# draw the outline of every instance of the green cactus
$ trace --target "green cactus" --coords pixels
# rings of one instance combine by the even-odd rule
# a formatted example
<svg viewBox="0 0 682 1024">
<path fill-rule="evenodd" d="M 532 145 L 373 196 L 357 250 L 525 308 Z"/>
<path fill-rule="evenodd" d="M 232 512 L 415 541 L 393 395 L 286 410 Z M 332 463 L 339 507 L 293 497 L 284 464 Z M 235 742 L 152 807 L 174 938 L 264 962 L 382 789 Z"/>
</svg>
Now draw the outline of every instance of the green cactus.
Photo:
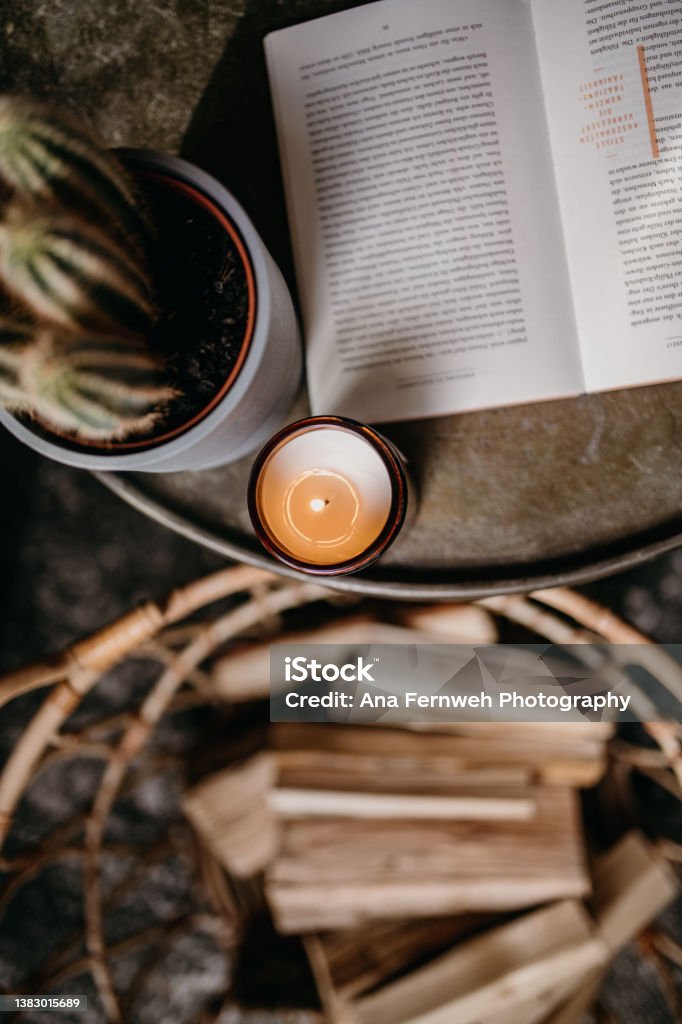
<svg viewBox="0 0 682 1024">
<path fill-rule="evenodd" d="M 4 223 L 0 223 L 0 283 L 9 294 L 20 300 L 33 316 L 71 330 L 103 328 L 139 333 L 149 332 L 153 322 L 153 309 L 149 287 L 140 268 L 116 241 L 86 222 L 58 211 L 43 211 L 33 206 L 13 204 L 6 211 Z"/>
<path fill-rule="evenodd" d="M 57 336 L 49 330 L 36 331 L 33 327 L 5 319 L 0 321 L 0 402 L 12 412 L 31 416 L 60 431 L 88 441 L 99 442 L 121 440 L 132 434 L 148 434 L 158 422 L 175 393 L 168 385 L 163 363 L 139 340 L 130 337 L 82 336 Z"/>
<path fill-rule="evenodd" d="M 70 208 L 82 206 L 84 202 L 104 216 L 110 225 L 118 227 L 136 240 L 145 239 L 147 228 L 132 182 L 113 154 L 102 146 L 88 127 L 74 116 L 45 104 L 21 98 L 0 97 L 0 180 L 10 192 L 22 197 Z"/>
<path fill-rule="evenodd" d="M 114 157 L 99 145 L 86 127 L 71 117 L 30 101 L 0 97 L 0 404 L 16 414 L 33 417 L 48 428 L 90 442 L 104 444 L 151 432 L 177 393 L 170 386 L 162 358 L 150 346 L 157 316 L 147 270 L 145 248 L 149 236 L 143 216 L 136 204 L 135 189 Z"/>
</svg>

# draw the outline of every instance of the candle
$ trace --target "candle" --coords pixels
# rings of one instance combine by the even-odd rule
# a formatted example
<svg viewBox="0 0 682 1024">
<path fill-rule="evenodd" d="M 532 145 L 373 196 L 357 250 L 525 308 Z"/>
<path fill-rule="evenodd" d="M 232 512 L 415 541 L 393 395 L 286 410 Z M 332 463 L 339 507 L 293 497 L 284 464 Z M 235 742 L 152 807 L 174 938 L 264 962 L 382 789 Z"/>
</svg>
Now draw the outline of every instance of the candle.
<svg viewBox="0 0 682 1024">
<path fill-rule="evenodd" d="M 334 574 L 352 572 L 365 567 L 382 554 L 398 534 L 405 516 L 407 497 L 406 477 L 401 457 L 388 441 L 371 428 L 340 417 L 320 416 L 299 421 L 287 427 L 268 442 L 255 461 L 249 486 L 249 508 L 254 528 L 265 547 L 276 557 L 290 566 L 315 574 Z"/>
</svg>

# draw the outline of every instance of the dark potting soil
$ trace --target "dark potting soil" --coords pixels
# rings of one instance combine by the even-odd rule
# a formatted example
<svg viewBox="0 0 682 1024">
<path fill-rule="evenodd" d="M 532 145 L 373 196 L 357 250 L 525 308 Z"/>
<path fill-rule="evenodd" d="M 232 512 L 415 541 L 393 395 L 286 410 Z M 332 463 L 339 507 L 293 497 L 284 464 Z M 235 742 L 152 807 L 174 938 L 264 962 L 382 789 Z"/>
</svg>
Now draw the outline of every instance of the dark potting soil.
<svg viewBox="0 0 682 1024">
<path fill-rule="evenodd" d="M 154 432 L 157 437 L 182 427 L 203 411 L 222 387 L 238 359 L 244 339 L 248 320 L 248 293 L 246 272 L 234 241 L 212 214 L 188 196 L 159 179 L 144 178 L 141 183 L 147 208 L 156 228 L 152 266 L 161 316 L 156 328 L 154 343 L 166 356 L 171 384 L 179 394 Z M 126 442 L 139 440 L 131 436 Z"/>
</svg>

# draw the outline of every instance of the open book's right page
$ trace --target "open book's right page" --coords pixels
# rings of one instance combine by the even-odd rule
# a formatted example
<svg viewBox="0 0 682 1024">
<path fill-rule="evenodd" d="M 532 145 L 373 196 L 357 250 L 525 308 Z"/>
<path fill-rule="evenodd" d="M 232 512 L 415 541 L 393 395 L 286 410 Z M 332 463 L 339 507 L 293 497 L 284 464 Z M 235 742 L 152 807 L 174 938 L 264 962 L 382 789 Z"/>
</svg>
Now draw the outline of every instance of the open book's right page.
<svg viewBox="0 0 682 1024">
<path fill-rule="evenodd" d="M 533 0 L 533 11 L 586 387 L 591 392 L 682 377 L 682 8 L 678 0 L 561 0 Z"/>
</svg>

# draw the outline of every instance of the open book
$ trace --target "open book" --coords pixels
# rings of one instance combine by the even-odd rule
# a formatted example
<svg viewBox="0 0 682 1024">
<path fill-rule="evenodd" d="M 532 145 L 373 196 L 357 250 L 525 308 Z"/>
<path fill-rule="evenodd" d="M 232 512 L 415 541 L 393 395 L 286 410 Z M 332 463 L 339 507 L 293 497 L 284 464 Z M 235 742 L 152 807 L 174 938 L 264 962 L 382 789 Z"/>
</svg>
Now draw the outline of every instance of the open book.
<svg viewBox="0 0 682 1024">
<path fill-rule="evenodd" d="M 650 383 L 682 376 L 682 17 L 678 3 L 610 0 L 383 0 L 273 33 L 265 41 L 306 335 L 309 388 L 314 413 L 336 413 L 378 422 L 450 413 Z"/>
</svg>

